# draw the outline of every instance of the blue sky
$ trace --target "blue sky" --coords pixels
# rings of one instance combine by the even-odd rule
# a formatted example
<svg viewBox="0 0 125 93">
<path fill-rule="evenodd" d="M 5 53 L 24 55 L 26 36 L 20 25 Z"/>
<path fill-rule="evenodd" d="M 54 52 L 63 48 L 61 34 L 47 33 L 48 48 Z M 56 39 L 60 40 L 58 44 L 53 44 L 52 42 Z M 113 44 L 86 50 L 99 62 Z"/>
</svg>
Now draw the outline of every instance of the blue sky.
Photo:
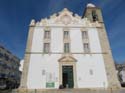
<svg viewBox="0 0 125 93">
<path fill-rule="evenodd" d="M 20 58 L 23 59 L 25 50 L 28 32 L 28 26 L 30 22 L 31 19 L 34 19 L 38 21 L 42 19 L 40 18 L 44 18 L 48 17 L 54 13 L 61 11 L 65 7 L 69 9 L 69 10 L 82 16 L 83 12 L 85 9 L 87 3 L 92 3 L 99 7 L 103 8 L 102 9 L 104 20 L 106 27 L 109 39 L 111 46 L 112 51 L 115 62 L 116 61 L 119 63 L 121 63 L 125 61 L 125 0 L 0 0 L 0 44 L 1 44 L 11 51 L 14 54 Z"/>
</svg>

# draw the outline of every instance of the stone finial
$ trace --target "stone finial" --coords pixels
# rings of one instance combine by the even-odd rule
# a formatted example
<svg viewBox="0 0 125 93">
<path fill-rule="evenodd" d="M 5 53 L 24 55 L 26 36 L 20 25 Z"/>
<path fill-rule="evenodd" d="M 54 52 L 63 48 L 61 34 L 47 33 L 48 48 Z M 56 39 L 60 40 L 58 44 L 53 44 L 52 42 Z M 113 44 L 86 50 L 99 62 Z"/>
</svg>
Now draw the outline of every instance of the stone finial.
<svg viewBox="0 0 125 93">
<path fill-rule="evenodd" d="M 55 15 L 54 13 L 51 17 L 50 15 L 50 19 L 56 18 L 57 16 L 56 12 Z"/>
<path fill-rule="evenodd" d="M 68 11 L 68 9 L 66 8 L 64 8 L 63 11 Z"/>
<path fill-rule="evenodd" d="M 81 18 L 78 14 L 74 14 L 76 18 L 80 19 Z"/>
<path fill-rule="evenodd" d="M 87 7 L 96 7 L 94 4 L 90 3 L 89 4 L 88 2 Z"/>
<path fill-rule="evenodd" d="M 35 24 L 35 20 L 33 18 L 30 23 L 30 26 L 34 26 Z"/>
</svg>

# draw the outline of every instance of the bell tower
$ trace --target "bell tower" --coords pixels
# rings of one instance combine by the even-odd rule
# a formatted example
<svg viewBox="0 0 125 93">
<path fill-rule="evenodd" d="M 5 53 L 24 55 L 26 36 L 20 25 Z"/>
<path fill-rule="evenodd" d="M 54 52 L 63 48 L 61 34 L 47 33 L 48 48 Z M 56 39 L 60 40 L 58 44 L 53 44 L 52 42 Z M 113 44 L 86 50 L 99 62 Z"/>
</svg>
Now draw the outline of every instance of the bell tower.
<svg viewBox="0 0 125 93">
<path fill-rule="evenodd" d="M 112 55 L 112 50 L 111 50 L 107 34 L 105 27 L 104 21 L 102 15 L 101 9 L 97 7 L 93 4 L 89 3 L 91 4 L 87 4 L 87 6 L 84 12 L 82 17 L 84 18 L 88 18 L 89 21 L 93 23 L 96 22 L 100 23 L 101 27 L 97 28 L 96 28 L 98 32 L 100 43 L 101 48 L 104 61 L 106 73 L 108 82 L 108 88 L 118 88 L 122 87 L 120 85 L 120 83 L 117 76 L 114 62 Z"/>
<path fill-rule="evenodd" d="M 102 23 L 103 21 L 101 9 L 97 7 L 93 4 L 88 4 L 84 12 L 82 17 L 84 17 L 82 18 L 86 17 L 92 22 L 98 21 L 98 22 Z"/>
</svg>

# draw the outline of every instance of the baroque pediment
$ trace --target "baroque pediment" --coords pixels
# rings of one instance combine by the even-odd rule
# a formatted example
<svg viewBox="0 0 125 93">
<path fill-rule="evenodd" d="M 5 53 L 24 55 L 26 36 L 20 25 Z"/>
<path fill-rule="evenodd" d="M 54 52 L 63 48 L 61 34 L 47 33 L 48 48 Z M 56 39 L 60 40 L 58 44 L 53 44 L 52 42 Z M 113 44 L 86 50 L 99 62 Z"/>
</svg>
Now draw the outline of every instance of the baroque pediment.
<svg viewBox="0 0 125 93">
<path fill-rule="evenodd" d="M 98 22 L 92 23 L 87 18 L 83 18 L 77 14 L 72 14 L 74 13 L 70 11 L 66 8 L 64 8 L 61 12 L 53 14 L 53 15 L 48 18 L 42 19 L 40 20 L 42 21 L 35 22 L 35 20 L 32 20 L 30 26 L 69 26 L 67 25 L 71 26 L 73 25 L 86 26 L 90 27 L 94 26 L 92 27 L 96 26 L 100 26 L 100 24 Z"/>
<path fill-rule="evenodd" d="M 76 14 L 73 16 L 73 13 L 71 12 L 66 8 L 65 7 L 63 11 L 59 12 L 59 16 L 57 17 L 55 21 L 58 23 L 62 23 L 66 25 L 69 24 L 71 24 L 73 22 L 79 22 L 77 21 L 81 19 L 81 17 Z"/>
<path fill-rule="evenodd" d="M 62 57 L 57 61 L 62 62 L 77 62 L 77 61 L 74 57 L 70 56 L 64 56 Z"/>
</svg>

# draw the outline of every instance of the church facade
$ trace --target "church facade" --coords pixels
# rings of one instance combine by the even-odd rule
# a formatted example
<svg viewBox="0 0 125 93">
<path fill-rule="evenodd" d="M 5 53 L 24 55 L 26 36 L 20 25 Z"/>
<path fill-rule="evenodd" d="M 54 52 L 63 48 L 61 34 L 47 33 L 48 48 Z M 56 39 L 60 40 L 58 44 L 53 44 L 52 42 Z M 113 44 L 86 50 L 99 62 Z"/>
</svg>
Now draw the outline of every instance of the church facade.
<svg viewBox="0 0 125 93">
<path fill-rule="evenodd" d="M 21 86 L 22 88 L 35 89 L 55 89 L 60 87 L 58 86 L 62 86 L 65 88 L 105 88 L 120 87 L 119 81 L 118 81 L 113 60 L 111 51 L 104 24 L 100 8 L 98 8 L 92 4 L 88 4 L 84 12 L 83 17 L 80 16 L 76 14 L 74 14 L 67 9 L 63 9 L 60 13 L 54 14 L 47 19 L 43 19 L 39 22 L 35 22 L 35 20 L 32 20 L 29 28 L 29 32 L 26 50 L 25 54 L 23 71 L 22 75 Z"/>
</svg>

